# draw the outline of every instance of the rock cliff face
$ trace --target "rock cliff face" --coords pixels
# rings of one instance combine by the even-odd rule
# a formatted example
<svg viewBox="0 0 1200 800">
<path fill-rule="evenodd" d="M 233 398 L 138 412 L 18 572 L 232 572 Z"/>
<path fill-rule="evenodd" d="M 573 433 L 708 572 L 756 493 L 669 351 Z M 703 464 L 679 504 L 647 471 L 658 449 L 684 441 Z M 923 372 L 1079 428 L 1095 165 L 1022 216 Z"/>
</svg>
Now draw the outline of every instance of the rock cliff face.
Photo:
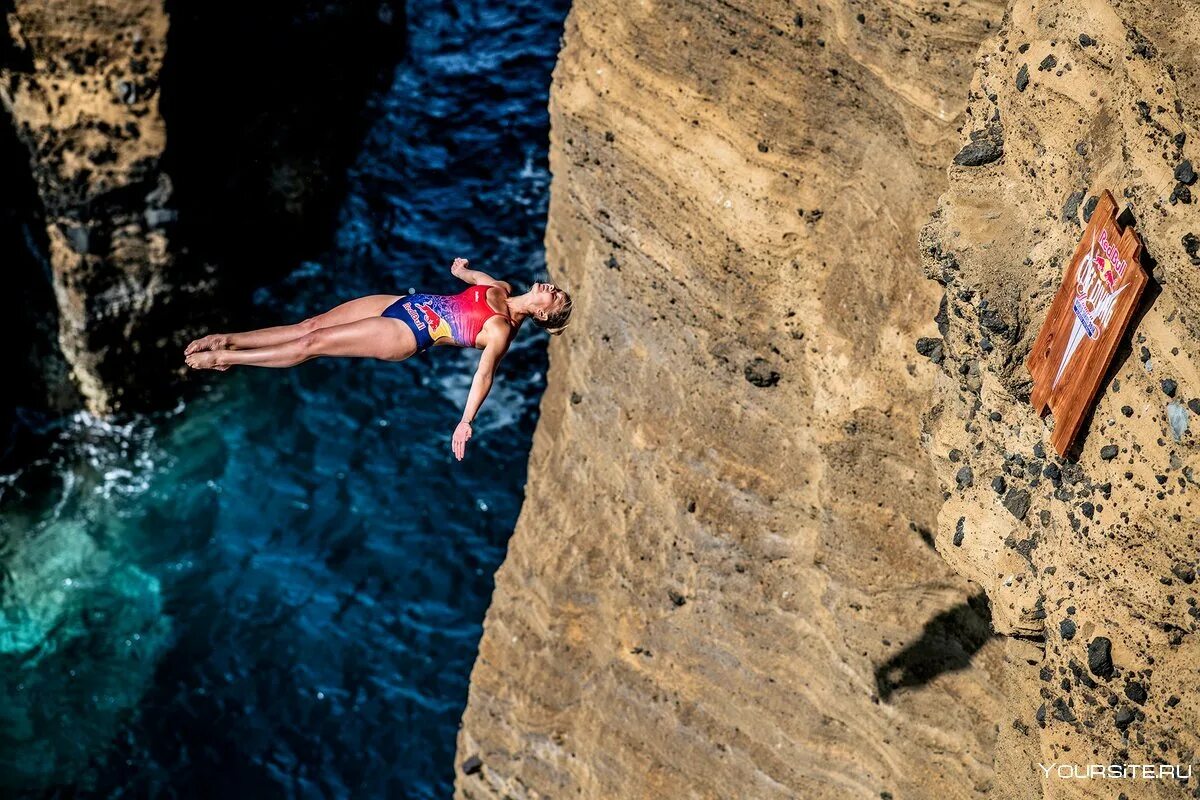
<svg viewBox="0 0 1200 800">
<path fill-rule="evenodd" d="M 103 5 L 69 2 L 15 2 L 6 19 L 11 42 L 0 96 L 35 164 L 32 172 L 43 207 L 48 261 L 59 312 L 59 341 L 80 390 L 93 409 L 116 407 L 123 382 L 115 377 L 144 359 L 136 332 L 144 326 L 145 316 L 172 295 L 172 260 L 163 224 L 170 196 L 169 183 L 158 186 L 158 162 L 165 144 L 165 130 L 158 109 L 158 82 L 168 18 L 157 0 L 134 0 Z"/>
<path fill-rule="evenodd" d="M 944 341 L 926 348 L 940 363 L 935 406 L 927 416 L 927 445 L 948 498 L 939 517 L 937 548 L 958 572 L 983 586 L 990 598 L 996 631 L 1030 642 L 1032 659 L 1010 663 L 999 753 L 1027 763 L 1188 765 L 1195 761 L 1200 723 L 1197 567 L 1200 547 L 1195 529 L 1197 374 L 1200 280 L 1193 172 L 1187 159 L 1196 144 L 1200 70 L 1194 37 L 1200 18 L 1195 2 L 1037 2 L 1014 5 L 999 31 L 983 45 L 972 87 L 963 152 L 988 150 L 980 159 L 959 158 L 922 242 L 927 274 L 945 286 L 945 304 L 938 319 Z M 1064 462 L 1049 446 L 1050 419 L 1038 420 L 1027 402 L 1030 381 L 1024 363 L 1096 198 L 1107 187 L 1135 218 L 1155 277 L 1126 345 L 1119 351 L 1074 454 Z M 1026 766 L 1018 796 L 1092 797 L 1095 783 L 1049 778 Z M 1169 780 L 1138 781 L 1128 796 L 1177 797 L 1196 789 L 1195 776 L 1184 788 Z"/>
<path fill-rule="evenodd" d="M 180 350 L 198 327 L 213 323 L 247 285 L 270 278 L 325 241 L 338 203 L 340 179 L 364 129 L 363 100 L 387 74 L 386 67 L 403 52 L 403 13 L 388 2 L 371 4 L 308 2 L 246 6 L 222 0 L 177 8 L 163 0 L 117 0 L 101 4 L 64 0 L 9 0 L 0 4 L 7 28 L 0 33 L 0 100 L 12 129 L 0 136 L 0 158 L 6 169 L 0 205 L 0 243 L 12 244 L 21 306 L 39 309 L 33 319 L 58 318 L 57 343 L 47 343 L 35 323 L 20 326 L 47 355 L 29 371 L 35 389 L 6 401 L 61 409 L 76 401 L 57 368 L 43 379 L 44 364 L 65 364 L 87 407 L 100 413 L 173 403 L 182 373 Z M 26 184 L 36 186 L 37 210 L 31 211 Z M 25 146 L 25 159 L 13 158 L 13 138 Z M 43 313 L 49 283 L 55 313 Z"/>
<path fill-rule="evenodd" d="M 618 5 L 578 0 L 571 11 L 551 92 L 553 181 L 546 244 L 551 273 L 578 296 L 573 326 L 551 345 L 551 367 L 530 461 L 527 497 L 487 616 L 459 741 L 458 798 L 974 797 L 998 789 L 994 757 L 1009 659 L 1037 658 L 1027 643 L 991 636 L 987 602 L 932 551 L 933 525 L 942 497 L 919 440 L 919 416 L 937 370 L 912 350 L 917 335 L 931 332 L 938 287 L 922 279 L 917 236 L 945 186 L 979 43 L 1002 18 L 998 3 L 932 9 L 921 4 L 863 5 L 686 2 Z"/>
</svg>

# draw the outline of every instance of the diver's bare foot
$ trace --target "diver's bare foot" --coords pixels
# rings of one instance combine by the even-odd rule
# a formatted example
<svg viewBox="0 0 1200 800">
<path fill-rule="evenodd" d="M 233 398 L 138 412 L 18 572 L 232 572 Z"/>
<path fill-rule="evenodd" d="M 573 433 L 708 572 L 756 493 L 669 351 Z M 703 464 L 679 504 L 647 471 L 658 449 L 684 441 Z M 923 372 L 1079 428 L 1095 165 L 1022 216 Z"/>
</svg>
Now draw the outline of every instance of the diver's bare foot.
<svg viewBox="0 0 1200 800">
<path fill-rule="evenodd" d="M 228 369 L 230 365 L 217 363 L 220 355 L 219 351 L 199 351 L 185 356 L 185 361 L 190 368 L 197 369 L 214 369 L 220 371 L 224 371 Z"/>
<path fill-rule="evenodd" d="M 229 345 L 229 336 L 226 334 L 210 334 L 192 341 L 185 349 L 185 355 L 206 351 L 227 349 Z"/>
</svg>

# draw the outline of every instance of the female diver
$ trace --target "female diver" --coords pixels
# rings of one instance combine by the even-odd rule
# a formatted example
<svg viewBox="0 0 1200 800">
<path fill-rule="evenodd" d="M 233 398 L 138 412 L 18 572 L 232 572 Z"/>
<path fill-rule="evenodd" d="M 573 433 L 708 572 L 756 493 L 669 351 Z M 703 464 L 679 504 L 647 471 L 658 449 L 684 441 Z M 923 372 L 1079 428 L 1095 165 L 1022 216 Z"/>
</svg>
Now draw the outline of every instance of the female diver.
<svg viewBox="0 0 1200 800">
<path fill-rule="evenodd" d="M 549 283 L 536 283 L 527 293 L 512 298 L 512 286 L 477 270 L 467 269 L 468 260 L 459 258 L 451 265 L 451 273 L 471 285 L 458 295 L 415 294 L 407 295 L 371 295 L 351 300 L 324 313 L 295 324 L 229 334 L 211 334 L 195 340 L 185 348 L 185 361 L 190 368 L 224 370 L 231 366 L 290 367 L 319 356 L 370 357 L 398 362 L 434 346 L 472 347 L 483 350 L 462 416 L 452 437 L 452 449 L 458 461 L 464 457 L 466 443 L 472 434 L 471 424 L 490 389 L 497 366 L 514 339 L 521 322 L 527 317 L 552 334 L 560 334 L 569 321 L 574 302 L 568 293 Z"/>
</svg>

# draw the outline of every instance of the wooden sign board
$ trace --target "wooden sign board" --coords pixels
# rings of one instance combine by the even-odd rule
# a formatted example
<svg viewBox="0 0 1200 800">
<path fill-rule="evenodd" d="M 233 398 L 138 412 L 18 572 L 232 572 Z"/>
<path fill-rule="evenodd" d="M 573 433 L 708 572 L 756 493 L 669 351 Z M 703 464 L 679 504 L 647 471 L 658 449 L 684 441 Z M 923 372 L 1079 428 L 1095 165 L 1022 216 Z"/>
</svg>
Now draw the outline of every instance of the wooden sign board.
<svg viewBox="0 0 1200 800">
<path fill-rule="evenodd" d="M 1044 324 L 1026 362 L 1034 383 L 1030 401 L 1040 416 L 1051 410 L 1056 421 L 1050 444 L 1060 455 L 1064 455 L 1079 431 L 1148 282 L 1148 276 L 1139 263 L 1143 243 L 1130 226 L 1122 230 L 1117 221 L 1117 206 L 1112 194 L 1105 189 L 1098 202 L 1056 294 Z"/>
</svg>

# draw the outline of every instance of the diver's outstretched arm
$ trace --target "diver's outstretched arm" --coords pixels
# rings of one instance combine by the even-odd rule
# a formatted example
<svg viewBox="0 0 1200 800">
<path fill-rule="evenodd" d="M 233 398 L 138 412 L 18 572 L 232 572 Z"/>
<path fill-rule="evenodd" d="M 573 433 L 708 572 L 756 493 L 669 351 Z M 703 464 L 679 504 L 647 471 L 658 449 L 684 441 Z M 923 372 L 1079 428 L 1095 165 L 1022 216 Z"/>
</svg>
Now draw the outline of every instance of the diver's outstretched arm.
<svg viewBox="0 0 1200 800">
<path fill-rule="evenodd" d="M 498 363 L 506 352 L 510 342 L 505 341 L 487 345 L 484 349 L 474 376 L 463 416 L 452 437 L 452 449 L 457 459 L 461 461 L 465 454 L 465 447 L 473 432 L 471 425 L 480 407 L 490 390 Z"/>
<path fill-rule="evenodd" d="M 513 288 L 508 282 L 498 280 L 483 271 L 467 269 L 468 259 L 456 258 L 451 266 L 451 274 L 472 285 L 494 285 L 505 289 L 508 293 L 512 294 Z"/>
</svg>

